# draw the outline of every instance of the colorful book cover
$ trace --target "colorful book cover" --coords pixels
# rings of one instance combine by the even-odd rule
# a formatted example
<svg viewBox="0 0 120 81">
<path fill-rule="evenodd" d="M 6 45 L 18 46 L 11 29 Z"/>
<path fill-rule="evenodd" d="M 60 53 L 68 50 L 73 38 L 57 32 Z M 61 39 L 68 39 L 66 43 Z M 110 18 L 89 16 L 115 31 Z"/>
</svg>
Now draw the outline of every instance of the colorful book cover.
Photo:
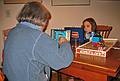
<svg viewBox="0 0 120 81">
<path fill-rule="evenodd" d="M 51 35 L 52 39 L 56 40 L 58 43 L 59 37 L 65 37 L 69 42 L 70 40 L 70 30 L 58 29 L 51 29 Z"/>
<path fill-rule="evenodd" d="M 79 42 L 81 44 L 85 43 L 84 42 L 84 32 L 83 28 L 79 27 L 67 27 L 63 28 L 66 30 L 70 30 L 71 31 L 70 40 L 71 44 L 73 41 L 74 43 L 77 38 L 77 42 Z"/>
</svg>

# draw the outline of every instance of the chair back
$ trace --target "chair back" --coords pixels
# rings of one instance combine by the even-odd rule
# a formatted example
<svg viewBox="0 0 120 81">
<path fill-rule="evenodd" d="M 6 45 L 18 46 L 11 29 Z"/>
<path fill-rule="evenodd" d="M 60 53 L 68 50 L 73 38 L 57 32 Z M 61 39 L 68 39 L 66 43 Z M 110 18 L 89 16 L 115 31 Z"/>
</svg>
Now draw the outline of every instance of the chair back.
<svg viewBox="0 0 120 81">
<path fill-rule="evenodd" d="M 102 25 L 97 25 L 96 31 L 99 33 L 101 33 L 99 34 L 103 36 L 103 38 L 108 38 L 110 33 L 112 29 L 112 26 Z"/>
</svg>

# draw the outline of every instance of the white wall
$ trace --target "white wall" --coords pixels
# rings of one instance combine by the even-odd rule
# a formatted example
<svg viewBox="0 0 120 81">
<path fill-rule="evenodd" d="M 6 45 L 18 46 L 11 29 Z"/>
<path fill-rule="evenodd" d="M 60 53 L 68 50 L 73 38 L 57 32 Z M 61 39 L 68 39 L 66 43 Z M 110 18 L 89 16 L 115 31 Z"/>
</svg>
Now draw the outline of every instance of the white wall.
<svg viewBox="0 0 120 81">
<path fill-rule="evenodd" d="M 120 1 L 114 1 L 96 0 L 91 0 L 90 5 L 91 6 L 51 6 L 51 1 L 49 0 L 43 0 L 43 4 L 48 8 L 52 15 L 52 18 L 48 27 L 47 33 L 50 34 L 50 29 L 54 27 L 58 27 L 71 26 L 80 26 L 82 21 L 87 17 L 92 17 L 96 20 L 97 24 L 102 24 L 109 25 L 113 26 L 113 29 L 110 35 L 110 37 L 114 38 L 118 38 L 120 41 L 120 35 L 119 37 L 120 31 L 119 33 L 120 29 Z M 0 29 L 1 33 L 3 29 L 5 29 L 9 28 L 14 27 L 17 22 L 16 21 L 16 15 L 20 12 L 18 11 L 22 8 L 23 4 L 0 4 L 0 16 L 2 15 L 2 17 L 0 17 Z M 0 52 L 3 48 L 3 44 L 2 35 L 0 32 Z M 1 14 L 2 12 L 3 14 Z M 2 0 L 1 1 L 2 3 Z"/>
</svg>

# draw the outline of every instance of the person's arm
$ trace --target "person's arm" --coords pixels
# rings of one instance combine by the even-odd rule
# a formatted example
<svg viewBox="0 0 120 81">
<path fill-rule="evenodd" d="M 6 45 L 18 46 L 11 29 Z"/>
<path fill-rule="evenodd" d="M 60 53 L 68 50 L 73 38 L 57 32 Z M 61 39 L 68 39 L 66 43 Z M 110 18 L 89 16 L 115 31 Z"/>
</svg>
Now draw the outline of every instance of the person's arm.
<svg viewBox="0 0 120 81">
<path fill-rule="evenodd" d="M 61 47 L 59 48 L 57 47 L 57 43 L 56 41 L 51 39 L 48 35 L 44 34 L 40 37 L 40 38 L 35 47 L 35 52 L 34 52 L 36 56 L 38 59 L 42 59 L 46 64 L 47 65 L 56 70 L 67 67 L 70 65 L 73 60 L 73 55 L 70 44 L 71 43 L 65 42 L 59 46 Z"/>
</svg>

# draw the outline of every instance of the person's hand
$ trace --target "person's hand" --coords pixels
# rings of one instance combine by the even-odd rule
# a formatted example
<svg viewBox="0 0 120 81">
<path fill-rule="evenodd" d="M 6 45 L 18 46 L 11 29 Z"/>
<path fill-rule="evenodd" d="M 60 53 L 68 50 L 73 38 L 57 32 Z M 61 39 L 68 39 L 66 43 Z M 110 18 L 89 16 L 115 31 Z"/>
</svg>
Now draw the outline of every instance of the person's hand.
<svg viewBox="0 0 120 81">
<path fill-rule="evenodd" d="M 67 39 L 63 37 L 59 37 L 58 43 L 60 44 L 58 45 L 63 45 L 61 44 L 65 43 L 69 41 Z"/>
</svg>

